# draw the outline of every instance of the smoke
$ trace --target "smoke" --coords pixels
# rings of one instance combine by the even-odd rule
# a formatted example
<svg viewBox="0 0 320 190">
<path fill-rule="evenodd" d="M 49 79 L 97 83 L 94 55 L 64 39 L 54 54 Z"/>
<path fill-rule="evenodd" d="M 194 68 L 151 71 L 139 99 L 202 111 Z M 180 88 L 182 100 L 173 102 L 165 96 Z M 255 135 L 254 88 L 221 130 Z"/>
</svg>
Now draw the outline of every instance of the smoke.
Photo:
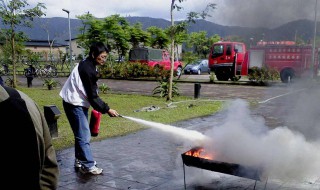
<svg viewBox="0 0 320 190">
<path fill-rule="evenodd" d="M 211 139 L 205 147 L 205 150 L 214 152 L 215 158 L 213 159 L 220 161 L 240 164 L 240 165 L 258 168 L 262 168 L 264 177 L 265 175 L 270 179 L 292 180 L 297 179 L 313 179 L 318 176 L 320 169 L 320 147 L 317 141 L 308 142 L 302 133 L 294 130 L 290 130 L 287 126 L 281 126 L 274 129 L 268 129 L 263 118 L 258 116 L 252 116 L 247 102 L 243 100 L 238 99 L 231 102 L 228 108 L 224 124 L 213 128 L 205 133 Z"/>
<path fill-rule="evenodd" d="M 261 0 L 263 1 L 251 0 L 242 1 L 236 0 L 216 0 L 213 2 L 217 4 L 216 8 L 211 14 L 212 17 L 207 19 L 213 22 L 223 25 L 243 26 L 252 27 L 262 27 L 273 28 L 291 21 L 302 19 L 314 20 L 315 10 L 315 0 Z"/>
<path fill-rule="evenodd" d="M 320 91 L 318 87 L 311 87 L 313 86 L 307 88 L 303 91 L 295 96 L 287 100 L 289 104 L 289 102 L 293 104 L 291 110 L 286 116 L 287 122 L 291 129 L 301 132 L 306 138 L 315 141 L 319 140 L 320 134 L 320 126 L 319 128 L 320 120 L 320 103 L 319 99 L 320 95 Z"/>
<path fill-rule="evenodd" d="M 244 167 L 255 168 L 262 171 L 262 178 L 267 177 L 271 179 L 286 181 L 293 180 L 306 181 L 311 181 L 319 178 L 320 164 L 320 131 L 319 127 L 320 119 L 320 102 L 318 97 L 320 97 L 320 90 L 317 86 L 296 83 L 287 87 L 289 92 L 269 99 L 261 104 L 269 104 L 268 108 L 264 107 L 258 108 L 268 112 L 272 111 L 271 107 L 275 109 L 274 113 L 265 117 L 276 117 L 283 121 L 280 125 L 274 126 L 268 126 L 266 120 L 256 112 L 253 113 L 250 109 L 249 103 L 242 99 L 238 99 L 228 102 L 222 112 L 224 116 L 223 121 L 217 124 L 203 134 L 196 131 L 178 128 L 173 126 L 143 120 L 124 116 L 126 118 L 160 130 L 173 136 L 180 141 L 185 142 L 184 147 L 203 145 L 206 152 L 212 153 L 215 161 L 239 164 Z M 205 181 L 210 182 L 214 178 L 223 176 L 223 174 L 218 175 L 213 172 L 206 172 L 206 177 L 202 175 L 205 171 L 195 169 L 188 178 L 194 182 Z M 177 163 L 181 161 L 180 155 L 177 159 Z M 198 175 L 198 179 L 193 177 Z"/>
</svg>

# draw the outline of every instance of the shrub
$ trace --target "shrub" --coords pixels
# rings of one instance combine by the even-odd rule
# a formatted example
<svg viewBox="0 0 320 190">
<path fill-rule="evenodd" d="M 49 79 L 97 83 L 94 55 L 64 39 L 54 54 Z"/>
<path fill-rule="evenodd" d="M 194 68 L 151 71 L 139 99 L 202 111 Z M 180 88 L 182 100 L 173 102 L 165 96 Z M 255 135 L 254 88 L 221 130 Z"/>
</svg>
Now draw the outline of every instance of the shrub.
<svg viewBox="0 0 320 190">
<path fill-rule="evenodd" d="M 47 90 L 52 90 L 55 86 L 56 88 L 59 83 L 60 85 L 60 82 L 51 78 L 47 79 L 44 79 L 43 86 L 45 86 L 49 89 Z"/>
<path fill-rule="evenodd" d="M 277 70 L 269 68 L 264 67 L 258 68 L 260 67 L 251 67 L 249 71 L 248 78 L 250 81 L 259 83 L 260 84 L 265 84 L 269 81 L 279 80 L 280 76 L 279 72 Z"/>
<path fill-rule="evenodd" d="M 165 70 L 163 67 L 156 67 L 152 68 L 145 64 L 129 62 L 110 62 L 101 67 L 99 71 L 102 78 L 116 78 L 129 79 L 143 77 L 154 77 L 157 79 L 159 78 L 164 79 L 169 77 L 170 71 Z"/>
<path fill-rule="evenodd" d="M 165 80 L 161 80 L 163 81 L 159 81 L 159 86 L 155 87 L 153 91 L 153 95 L 158 94 L 161 96 L 159 97 L 166 97 L 168 100 L 169 88 L 169 81 Z M 173 83 L 172 84 L 172 97 L 177 96 L 179 96 L 180 95 L 178 91 L 179 91 L 177 85 L 176 85 L 177 83 L 175 82 Z"/>
<path fill-rule="evenodd" d="M 215 79 L 215 74 L 211 74 L 209 77 L 210 81 L 210 83 L 214 83 Z"/>
<path fill-rule="evenodd" d="M 111 88 L 104 83 L 103 83 L 99 86 L 99 90 L 103 93 L 106 94 L 107 92 L 107 91 L 111 90 L 109 89 Z"/>
</svg>

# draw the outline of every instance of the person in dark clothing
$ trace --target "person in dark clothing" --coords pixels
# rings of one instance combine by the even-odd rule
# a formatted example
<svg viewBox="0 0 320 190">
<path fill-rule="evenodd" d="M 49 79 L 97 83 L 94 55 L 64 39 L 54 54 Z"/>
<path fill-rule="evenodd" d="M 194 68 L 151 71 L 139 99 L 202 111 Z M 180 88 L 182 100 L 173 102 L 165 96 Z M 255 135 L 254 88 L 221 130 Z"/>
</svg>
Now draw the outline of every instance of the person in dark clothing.
<svg viewBox="0 0 320 190">
<path fill-rule="evenodd" d="M 235 51 L 235 54 L 233 59 L 233 63 L 232 65 L 230 79 L 233 81 L 238 81 L 241 77 L 242 76 L 237 76 L 236 65 L 237 61 L 238 51 L 237 49 L 233 50 Z"/>
<path fill-rule="evenodd" d="M 27 85 L 28 87 L 32 87 L 32 82 L 34 78 L 36 71 L 36 70 L 32 65 L 31 63 L 29 66 L 25 71 L 25 75 L 27 79 Z"/>
<path fill-rule="evenodd" d="M 1 75 L 0 78 L 0 85 L 3 86 L 4 84 L 4 82 Z"/>
<path fill-rule="evenodd" d="M 96 162 L 94 161 L 90 146 L 90 141 L 91 137 L 88 119 L 88 111 L 91 106 L 97 111 L 103 114 L 107 114 L 112 117 L 120 116 L 119 115 L 116 110 L 111 109 L 98 95 L 97 74 L 97 66 L 104 64 L 109 52 L 109 50 L 103 43 L 99 42 L 92 45 L 90 48 L 89 56 L 74 67 L 69 77 L 65 83 L 60 93 L 63 100 L 63 106 L 66 114 L 74 134 L 75 140 L 75 168 L 79 168 L 81 173 L 97 175 L 102 173 L 103 169 L 96 167 Z"/>
<path fill-rule="evenodd" d="M 8 75 L 9 73 L 9 69 L 7 64 L 3 64 L 3 74 Z"/>
<path fill-rule="evenodd" d="M 59 170 L 55 151 L 51 141 L 51 138 L 48 125 L 43 114 L 36 103 L 32 99 L 22 92 L 10 87 L 0 85 L 0 122 L 2 134 L 8 136 L 8 138 L 1 138 L 3 161 L 7 163 L 1 165 L 1 169 L 6 172 L 2 176 L 2 186 L 12 189 L 49 190 L 56 190 L 58 186 Z"/>
</svg>

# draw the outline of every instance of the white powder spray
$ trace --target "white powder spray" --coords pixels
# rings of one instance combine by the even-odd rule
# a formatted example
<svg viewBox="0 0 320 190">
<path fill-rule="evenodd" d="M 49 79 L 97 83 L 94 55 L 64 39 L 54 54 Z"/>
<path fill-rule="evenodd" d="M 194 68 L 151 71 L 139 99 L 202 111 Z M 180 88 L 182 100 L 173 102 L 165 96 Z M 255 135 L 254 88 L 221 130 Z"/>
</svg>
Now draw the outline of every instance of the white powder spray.
<svg viewBox="0 0 320 190">
<path fill-rule="evenodd" d="M 206 140 L 208 140 L 206 136 L 199 132 L 194 130 L 189 130 L 169 125 L 159 123 L 140 119 L 126 116 L 121 116 L 123 117 L 147 126 L 158 129 L 162 131 L 173 135 L 177 137 L 184 138 L 184 140 L 186 140 L 196 142 L 203 142 Z"/>
</svg>

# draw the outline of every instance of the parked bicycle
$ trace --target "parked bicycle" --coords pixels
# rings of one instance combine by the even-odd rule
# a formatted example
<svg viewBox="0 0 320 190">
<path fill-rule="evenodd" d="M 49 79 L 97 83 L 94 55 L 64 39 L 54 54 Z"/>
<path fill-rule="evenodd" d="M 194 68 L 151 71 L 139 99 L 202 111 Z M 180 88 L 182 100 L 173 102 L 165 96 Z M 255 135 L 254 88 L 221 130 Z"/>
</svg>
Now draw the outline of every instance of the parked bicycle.
<svg viewBox="0 0 320 190">
<path fill-rule="evenodd" d="M 56 68 L 54 66 L 50 65 L 47 65 L 43 68 L 36 68 L 36 76 L 39 77 L 56 77 L 58 73 Z"/>
<path fill-rule="evenodd" d="M 57 74 L 57 70 L 54 66 L 50 65 L 48 65 L 45 67 L 47 74 L 47 76 L 50 77 L 56 77 L 58 73 Z"/>
</svg>

